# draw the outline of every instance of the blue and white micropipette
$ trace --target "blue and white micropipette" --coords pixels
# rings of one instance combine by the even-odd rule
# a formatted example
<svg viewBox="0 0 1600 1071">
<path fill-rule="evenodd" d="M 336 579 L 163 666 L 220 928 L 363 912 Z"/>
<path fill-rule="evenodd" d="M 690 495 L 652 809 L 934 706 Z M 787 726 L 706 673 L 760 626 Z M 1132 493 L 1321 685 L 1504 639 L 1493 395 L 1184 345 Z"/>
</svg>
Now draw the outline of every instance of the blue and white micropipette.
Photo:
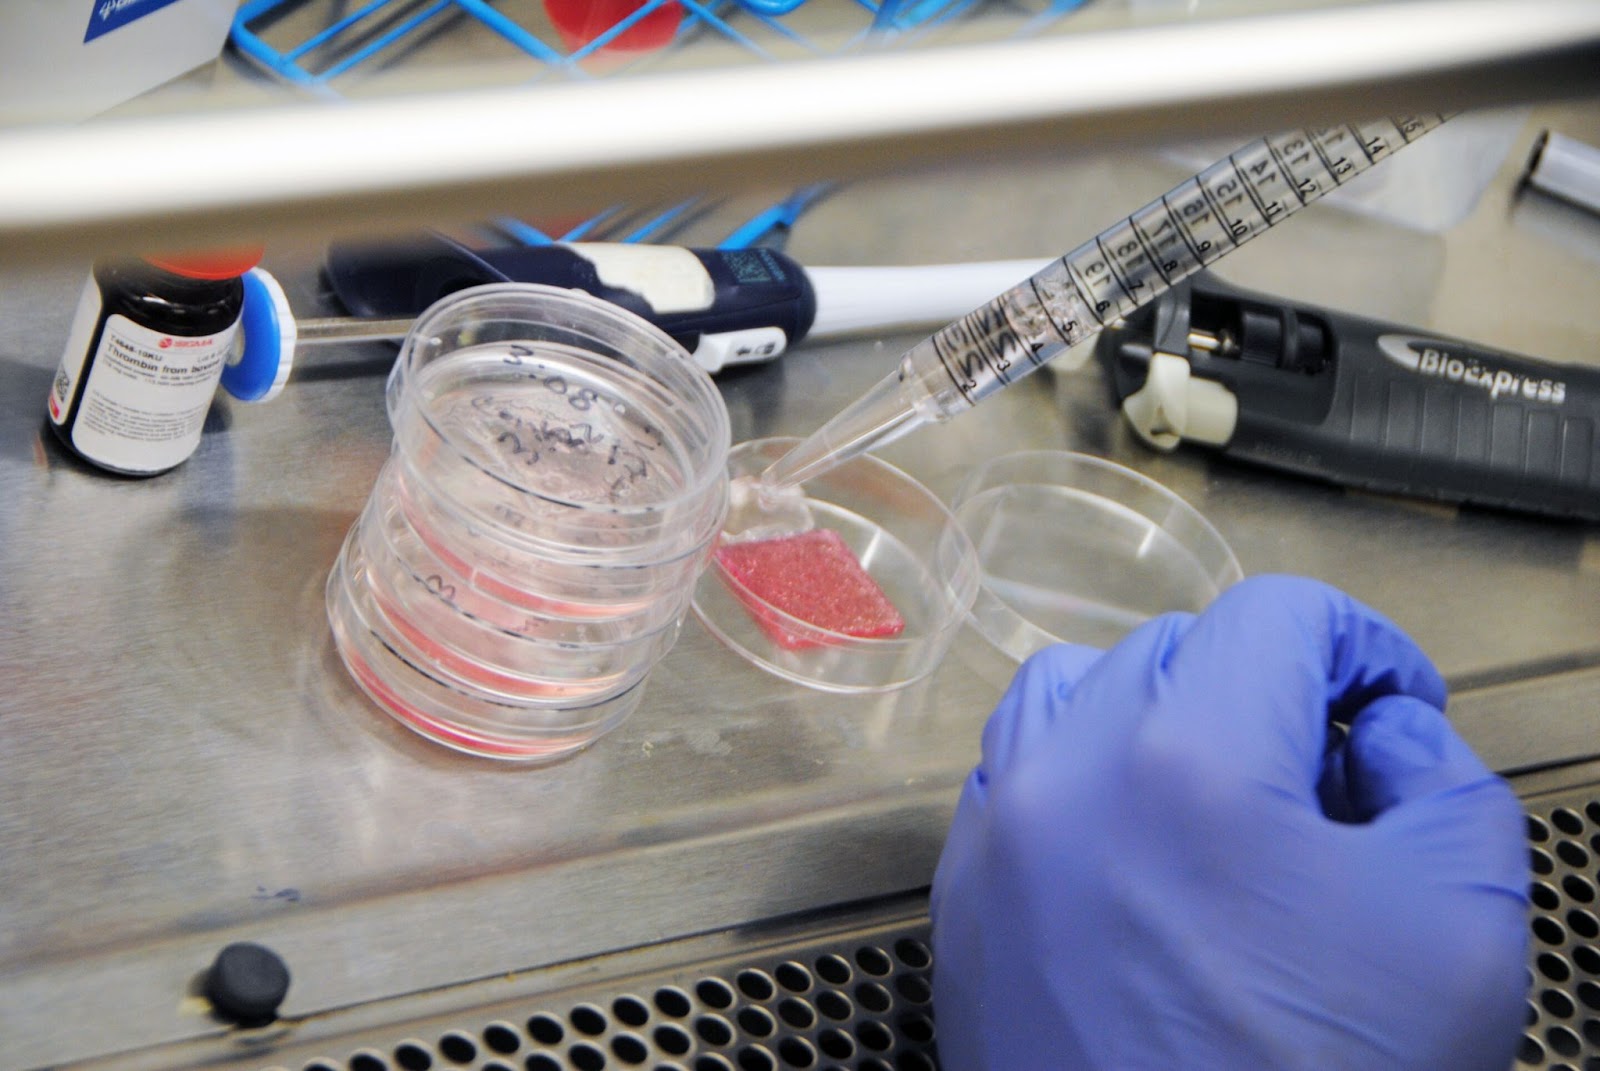
<svg viewBox="0 0 1600 1071">
<path fill-rule="evenodd" d="M 1443 123 L 1445 116 L 1425 114 L 1298 130 L 1257 140 L 1234 152 L 908 351 L 893 372 L 769 467 L 760 477 L 761 488 L 774 491 L 792 487 L 922 426 L 945 421 L 1066 352 L 1185 279 Z M 1073 368 L 1088 359 L 1088 346 L 1074 353 Z"/>
<path fill-rule="evenodd" d="M 684 346 L 700 366 L 713 373 L 731 365 L 769 361 L 800 341 L 942 322 L 1042 264 L 1045 259 L 942 265 L 859 267 L 806 267 L 774 249 L 695 249 L 639 243 L 568 242 L 474 250 L 444 235 L 431 232 L 375 242 L 337 243 L 328 250 L 323 278 L 347 310 L 361 317 L 415 317 L 434 302 L 468 286 L 508 282 L 527 282 L 583 290 L 649 320 Z M 327 328 L 333 337 L 346 337 L 361 325 L 347 321 Z M 321 324 L 308 324 L 307 338 L 324 330 Z"/>
</svg>

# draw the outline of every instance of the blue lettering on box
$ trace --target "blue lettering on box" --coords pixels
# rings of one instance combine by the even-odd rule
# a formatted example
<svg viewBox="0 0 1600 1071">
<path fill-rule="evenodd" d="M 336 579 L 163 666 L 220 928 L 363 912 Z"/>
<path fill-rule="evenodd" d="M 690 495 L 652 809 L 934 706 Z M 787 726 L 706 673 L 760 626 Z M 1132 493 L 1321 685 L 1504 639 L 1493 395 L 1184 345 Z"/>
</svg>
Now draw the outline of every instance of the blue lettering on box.
<svg viewBox="0 0 1600 1071">
<path fill-rule="evenodd" d="M 91 15 L 84 39 L 85 43 L 173 3 L 178 0 L 93 0 Z"/>
</svg>

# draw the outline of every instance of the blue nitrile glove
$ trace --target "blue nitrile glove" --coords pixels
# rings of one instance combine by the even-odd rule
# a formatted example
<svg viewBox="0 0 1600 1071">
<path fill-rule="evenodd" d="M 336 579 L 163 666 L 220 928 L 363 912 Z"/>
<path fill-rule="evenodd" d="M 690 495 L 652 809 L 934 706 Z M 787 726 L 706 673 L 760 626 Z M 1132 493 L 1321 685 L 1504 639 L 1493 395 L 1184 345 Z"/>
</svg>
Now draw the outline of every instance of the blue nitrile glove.
<svg viewBox="0 0 1600 1071">
<path fill-rule="evenodd" d="M 1067 645 L 1042 651 L 1023 666 L 985 728 L 981 763 L 967 781 L 933 884 L 934 1006 L 943 1071 L 1141 1071 L 1343 1071 L 1506 1071 L 1513 1059 L 1523 1018 L 1527 877 L 1523 811 L 1509 787 L 1486 768 L 1443 718 L 1445 683 L 1422 652 L 1392 624 L 1337 591 L 1311 581 L 1269 576 L 1238 583 L 1201 616 L 1170 615 L 1145 624 L 1108 653 Z M 1350 725 L 1343 741 L 1327 729 L 1330 718 Z"/>
</svg>

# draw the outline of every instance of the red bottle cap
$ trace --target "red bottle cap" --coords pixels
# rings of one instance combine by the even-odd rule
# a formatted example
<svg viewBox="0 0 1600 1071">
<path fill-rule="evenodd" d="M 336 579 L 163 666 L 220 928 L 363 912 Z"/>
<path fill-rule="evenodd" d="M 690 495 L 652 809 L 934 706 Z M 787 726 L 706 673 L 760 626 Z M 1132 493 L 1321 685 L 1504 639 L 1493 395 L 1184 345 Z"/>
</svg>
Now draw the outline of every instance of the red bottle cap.
<svg viewBox="0 0 1600 1071">
<path fill-rule="evenodd" d="M 209 280 L 222 280 L 240 276 L 259 263 L 264 251 L 260 245 L 212 250 L 193 250 L 175 253 L 145 254 L 142 259 L 161 269 L 190 278 Z"/>
<path fill-rule="evenodd" d="M 574 51 L 592 41 L 631 14 L 646 5 L 647 0 L 544 0 L 544 9 L 568 49 Z M 601 51 L 632 52 L 652 51 L 670 44 L 678 30 L 683 10 L 677 2 L 666 2 L 654 7 L 626 30 L 603 46 Z"/>
</svg>

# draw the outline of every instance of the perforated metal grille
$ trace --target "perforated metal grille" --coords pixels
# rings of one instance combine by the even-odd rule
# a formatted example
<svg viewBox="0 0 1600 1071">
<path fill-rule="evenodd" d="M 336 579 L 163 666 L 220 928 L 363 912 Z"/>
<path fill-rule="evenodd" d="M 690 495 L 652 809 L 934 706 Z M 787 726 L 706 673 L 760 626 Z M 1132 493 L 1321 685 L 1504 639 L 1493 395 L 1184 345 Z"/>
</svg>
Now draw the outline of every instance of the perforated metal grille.
<svg viewBox="0 0 1600 1071">
<path fill-rule="evenodd" d="M 452 1010 L 424 1010 L 404 997 L 387 1011 L 375 1007 L 362 1023 L 310 1020 L 253 1059 L 229 1047 L 150 1055 L 141 1068 L 213 1067 L 243 1063 L 267 1071 L 915 1071 L 938 1071 L 930 975 L 932 965 L 924 898 L 912 895 L 885 907 L 808 924 L 783 936 L 753 931 L 716 935 L 561 968 L 523 998 L 469 1000 Z M 1525 800 L 1531 865 L 1529 990 L 1516 1071 L 1600 1071 L 1600 800 L 1591 782 L 1580 792 L 1566 789 Z"/>
<path fill-rule="evenodd" d="M 1532 881 L 1530 885 L 1532 945 L 1525 1030 L 1517 1064 L 1559 1071 L 1600 1071 L 1600 890 L 1600 799 L 1569 798 L 1528 813 Z"/>
<path fill-rule="evenodd" d="M 784 949 L 784 954 L 708 971 L 661 976 L 637 985 L 576 993 L 530 1004 L 523 1012 L 475 1022 L 458 1017 L 454 1023 L 370 1041 L 351 1051 L 268 1065 L 276 1071 L 596 1071 L 639 1068 L 648 1071 L 937 1071 L 929 974 L 931 959 L 925 923 L 850 945 Z"/>
</svg>

